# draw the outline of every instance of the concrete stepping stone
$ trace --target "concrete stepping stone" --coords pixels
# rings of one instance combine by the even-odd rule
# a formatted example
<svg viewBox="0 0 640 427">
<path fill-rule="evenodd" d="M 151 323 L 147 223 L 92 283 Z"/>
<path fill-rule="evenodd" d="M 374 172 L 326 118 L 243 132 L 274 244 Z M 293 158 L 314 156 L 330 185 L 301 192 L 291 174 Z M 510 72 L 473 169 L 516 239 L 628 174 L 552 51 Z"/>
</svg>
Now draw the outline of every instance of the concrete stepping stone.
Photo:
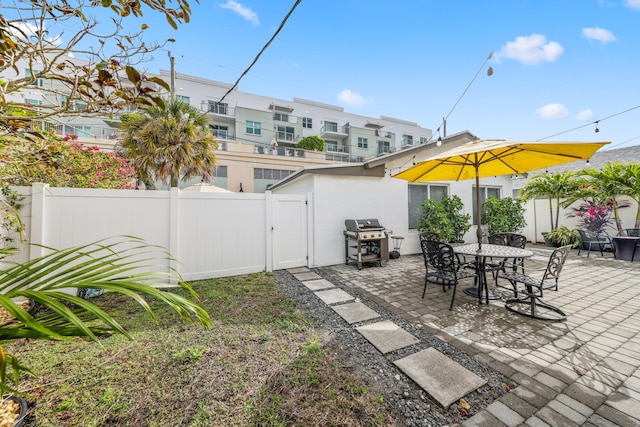
<svg viewBox="0 0 640 427">
<path fill-rule="evenodd" d="M 356 302 L 334 306 L 331 308 L 335 311 L 348 323 L 351 324 L 368 320 L 380 317 L 378 313 L 371 309 L 361 302 Z"/>
<path fill-rule="evenodd" d="M 306 267 L 297 267 L 293 268 L 287 269 L 288 272 L 292 274 L 299 273 L 310 272 L 310 270 Z"/>
<path fill-rule="evenodd" d="M 335 285 L 328 281 L 324 279 L 320 279 L 316 280 L 313 280 L 302 282 L 304 286 L 313 291 L 336 287 L 335 286 Z"/>
<path fill-rule="evenodd" d="M 383 354 L 417 343 L 419 340 L 409 333 L 397 325 L 390 321 L 386 320 L 372 324 L 359 327 L 355 329 L 360 333 Z"/>
<path fill-rule="evenodd" d="M 444 408 L 446 409 L 452 404 L 478 388 L 484 385 L 488 382 L 433 348 L 429 348 L 398 360 L 393 363 L 421 387 Z"/>
<path fill-rule="evenodd" d="M 310 280 L 321 279 L 321 276 L 320 276 L 314 272 L 308 271 L 310 272 L 305 272 L 293 274 L 293 275 L 297 280 L 302 281 Z"/>
<path fill-rule="evenodd" d="M 355 298 L 346 292 L 341 289 L 337 288 L 330 289 L 316 292 L 315 291 L 315 295 L 319 297 L 322 301 L 329 305 L 332 304 L 354 300 Z"/>
</svg>

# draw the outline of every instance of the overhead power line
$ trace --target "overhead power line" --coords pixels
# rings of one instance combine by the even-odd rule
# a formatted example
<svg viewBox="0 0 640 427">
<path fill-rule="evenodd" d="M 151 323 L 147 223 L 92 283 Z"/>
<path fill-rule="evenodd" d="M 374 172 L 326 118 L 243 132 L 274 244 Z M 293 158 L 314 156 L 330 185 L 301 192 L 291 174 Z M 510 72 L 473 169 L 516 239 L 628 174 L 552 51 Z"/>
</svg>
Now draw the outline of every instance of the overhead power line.
<svg viewBox="0 0 640 427">
<path fill-rule="evenodd" d="M 277 29 L 273 35 L 256 56 L 252 62 L 249 66 L 240 76 L 233 85 L 222 97 L 217 103 L 221 103 L 229 93 L 236 89 L 241 79 L 246 75 L 275 38 L 284 26 L 286 22 L 293 12 L 301 2 L 301 0 L 297 0 L 282 21 Z"/>
</svg>

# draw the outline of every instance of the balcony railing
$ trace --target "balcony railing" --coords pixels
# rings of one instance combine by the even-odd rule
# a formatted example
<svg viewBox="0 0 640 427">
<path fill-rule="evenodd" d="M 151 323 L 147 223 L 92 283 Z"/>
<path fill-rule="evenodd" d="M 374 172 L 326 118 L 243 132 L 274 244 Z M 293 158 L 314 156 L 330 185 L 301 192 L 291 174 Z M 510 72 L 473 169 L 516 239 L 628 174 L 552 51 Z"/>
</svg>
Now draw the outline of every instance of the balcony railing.
<svg viewBox="0 0 640 427">
<path fill-rule="evenodd" d="M 331 144 L 326 144 L 325 142 L 325 151 L 328 152 L 345 153 L 349 153 L 349 147 L 341 145 Z"/>
<path fill-rule="evenodd" d="M 395 152 L 395 147 L 392 147 L 385 146 L 381 147 L 378 147 L 378 155 L 388 154 L 391 153 Z"/>
<path fill-rule="evenodd" d="M 218 130 L 214 129 L 213 128 L 212 133 L 215 138 L 219 140 L 234 141 L 236 140 L 236 136 L 232 133 L 234 132 L 230 132 L 227 130 Z"/>
<path fill-rule="evenodd" d="M 235 108 L 233 107 L 229 107 L 228 105 L 224 104 L 209 104 L 208 112 L 209 110 L 209 112 L 217 115 L 231 117 L 235 117 Z"/>
<path fill-rule="evenodd" d="M 287 147 L 273 147 L 261 145 L 254 145 L 254 154 L 260 154 L 271 155 L 287 157 L 292 157 L 305 158 L 305 150 Z"/>
<path fill-rule="evenodd" d="M 297 142 L 299 138 L 298 137 L 297 135 L 291 133 L 285 132 L 277 132 L 276 139 L 277 137 L 277 141 L 282 141 Z"/>
</svg>

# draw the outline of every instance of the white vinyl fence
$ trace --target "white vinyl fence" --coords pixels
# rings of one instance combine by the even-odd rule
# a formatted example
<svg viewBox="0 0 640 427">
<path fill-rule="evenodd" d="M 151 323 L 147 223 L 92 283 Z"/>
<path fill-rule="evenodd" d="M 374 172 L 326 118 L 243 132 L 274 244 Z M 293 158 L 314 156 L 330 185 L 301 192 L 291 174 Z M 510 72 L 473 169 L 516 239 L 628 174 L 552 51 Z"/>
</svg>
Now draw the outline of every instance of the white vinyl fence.
<svg viewBox="0 0 640 427">
<path fill-rule="evenodd" d="M 308 211 L 307 196 L 245 193 L 208 193 L 186 192 L 175 189 L 168 191 L 140 191 L 66 188 L 52 188 L 42 184 L 35 184 L 31 187 L 17 187 L 18 191 L 25 196 L 22 214 L 29 242 L 59 249 L 86 244 L 110 237 L 127 235 L 142 238 L 149 243 L 167 248 L 177 260 L 172 266 L 187 280 L 230 276 L 307 265 L 308 245 Z M 17 261 L 25 261 L 43 254 L 43 248 L 27 244 L 17 257 Z"/>
</svg>

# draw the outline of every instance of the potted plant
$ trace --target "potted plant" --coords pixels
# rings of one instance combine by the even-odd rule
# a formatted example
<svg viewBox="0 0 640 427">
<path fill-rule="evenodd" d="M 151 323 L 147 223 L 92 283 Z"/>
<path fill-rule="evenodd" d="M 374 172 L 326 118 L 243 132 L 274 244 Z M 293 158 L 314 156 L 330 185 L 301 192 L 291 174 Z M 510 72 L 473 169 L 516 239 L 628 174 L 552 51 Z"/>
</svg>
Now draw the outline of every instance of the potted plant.
<svg viewBox="0 0 640 427">
<path fill-rule="evenodd" d="M 577 229 L 570 229 L 566 226 L 562 225 L 562 226 L 555 228 L 549 232 L 545 234 L 545 240 L 549 240 L 553 246 L 563 246 L 571 244 L 576 248 L 580 242 L 580 235 Z"/>
<path fill-rule="evenodd" d="M 422 215 L 419 222 L 418 230 L 423 233 L 428 233 L 434 236 L 438 236 L 438 239 L 444 242 L 462 242 L 465 233 L 471 228 L 470 215 L 462 213 L 463 204 L 461 200 L 457 195 L 452 196 L 445 196 L 442 202 L 438 202 L 427 198 L 423 203 L 422 208 Z"/>
<path fill-rule="evenodd" d="M 452 229 L 452 234 L 450 242 L 464 242 L 463 238 L 467 231 L 468 232 L 471 227 L 471 218 L 470 214 L 464 214 L 462 211 L 464 206 L 462 201 L 459 196 L 455 195 L 451 196 L 445 196 L 442 201 L 442 205 L 443 205 L 448 214 Z"/>
<path fill-rule="evenodd" d="M 484 203 L 484 209 L 483 218 L 488 227 L 488 234 L 505 233 L 511 232 L 516 233 L 521 232 L 526 224 L 524 216 L 524 208 L 521 200 L 508 197 L 503 199 L 490 196 Z"/>
</svg>

